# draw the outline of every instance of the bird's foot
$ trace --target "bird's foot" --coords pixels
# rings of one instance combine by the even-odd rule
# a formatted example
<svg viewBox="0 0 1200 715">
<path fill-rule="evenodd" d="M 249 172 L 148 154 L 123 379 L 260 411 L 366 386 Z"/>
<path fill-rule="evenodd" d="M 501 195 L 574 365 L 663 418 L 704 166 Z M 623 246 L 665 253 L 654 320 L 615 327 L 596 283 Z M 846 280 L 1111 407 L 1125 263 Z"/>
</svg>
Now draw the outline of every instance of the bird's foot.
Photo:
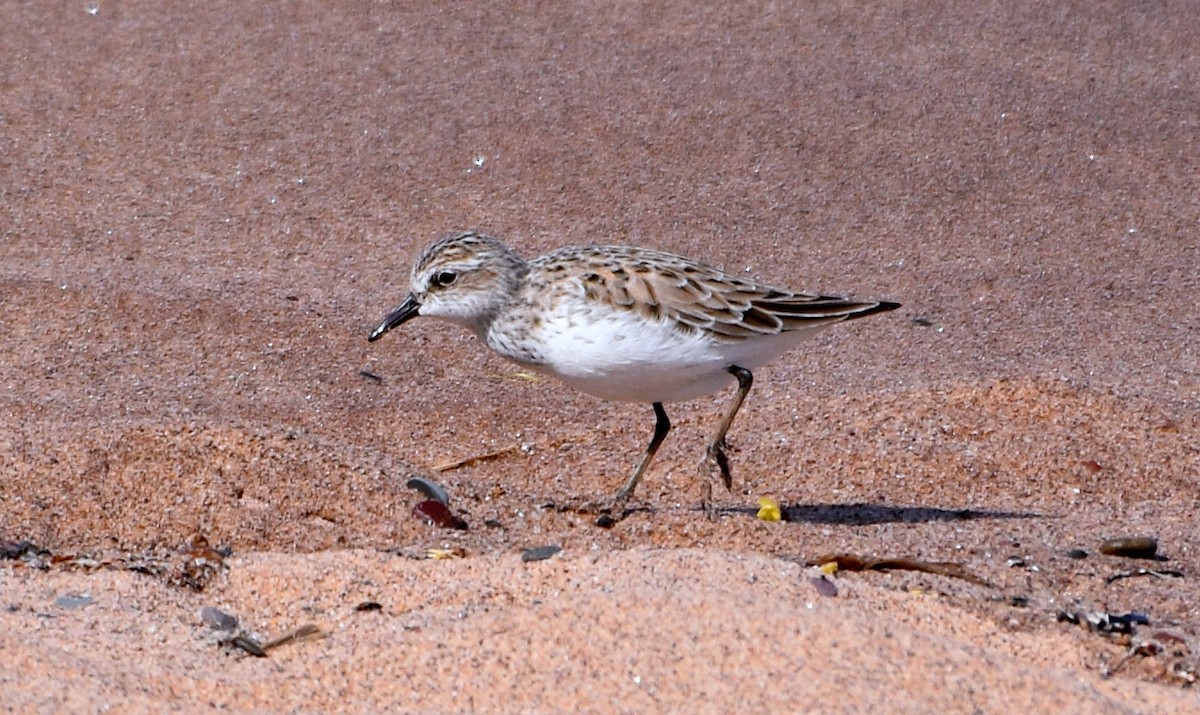
<svg viewBox="0 0 1200 715">
<path fill-rule="evenodd" d="M 701 490 L 701 508 L 708 520 L 713 521 L 717 521 L 718 513 L 712 495 L 712 482 L 711 475 L 706 472 L 702 477 Z"/>
<path fill-rule="evenodd" d="M 717 512 L 713 499 L 713 483 L 718 477 L 727 490 L 732 490 L 732 479 L 724 439 L 711 443 L 700 466 L 701 488 L 701 506 L 707 517 L 711 520 L 716 520 Z"/>
</svg>

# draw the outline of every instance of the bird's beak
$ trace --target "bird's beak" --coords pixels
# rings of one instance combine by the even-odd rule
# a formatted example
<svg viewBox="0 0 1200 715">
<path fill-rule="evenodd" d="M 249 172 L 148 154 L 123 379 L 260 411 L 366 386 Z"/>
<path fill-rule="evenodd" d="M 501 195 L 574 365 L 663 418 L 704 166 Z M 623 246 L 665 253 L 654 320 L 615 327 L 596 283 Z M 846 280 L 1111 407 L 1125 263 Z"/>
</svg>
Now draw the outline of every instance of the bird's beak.
<svg viewBox="0 0 1200 715">
<path fill-rule="evenodd" d="M 368 336 L 369 341 L 377 340 L 390 330 L 417 316 L 419 312 L 420 304 L 414 295 L 410 294 L 401 305 L 386 315 L 374 330 Z"/>
</svg>

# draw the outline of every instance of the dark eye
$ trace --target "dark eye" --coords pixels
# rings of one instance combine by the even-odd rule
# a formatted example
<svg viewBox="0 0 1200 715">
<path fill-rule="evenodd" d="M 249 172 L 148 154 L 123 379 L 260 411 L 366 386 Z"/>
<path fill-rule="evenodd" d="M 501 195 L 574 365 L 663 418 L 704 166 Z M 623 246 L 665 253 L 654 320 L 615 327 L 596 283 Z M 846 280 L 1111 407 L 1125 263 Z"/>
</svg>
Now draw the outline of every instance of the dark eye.
<svg viewBox="0 0 1200 715">
<path fill-rule="evenodd" d="M 443 271 L 434 275 L 431 281 L 432 284 L 437 287 L 445 287 L 450 285 L 457 279 L 457 274 L 450 271 Z"/>
</svg>

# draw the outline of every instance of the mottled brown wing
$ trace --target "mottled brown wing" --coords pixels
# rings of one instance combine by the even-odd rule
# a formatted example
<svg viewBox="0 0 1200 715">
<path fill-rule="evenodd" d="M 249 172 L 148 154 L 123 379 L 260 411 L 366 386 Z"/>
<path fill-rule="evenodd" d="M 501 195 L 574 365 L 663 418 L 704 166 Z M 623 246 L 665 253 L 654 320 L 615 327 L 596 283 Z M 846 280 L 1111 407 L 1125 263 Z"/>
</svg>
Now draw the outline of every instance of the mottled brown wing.
<svg viewBox="0 0 1200 715">
<path fill-rule="evenodd" d="M 626 247 L 596 247 L 574 250 L 583 252 L 591 270 L 582 276 L 585 295 L 591 299 L 609 303 L 653 318 L 666 317 L 692 329 L 708 332 L 719 339 L 734 341 L 757 335 L 771 335 L 792 330 L 811 328 L 893 308 L 896 304 L 796 293 L 756 284 L 670 254 Z"/>
</svg>

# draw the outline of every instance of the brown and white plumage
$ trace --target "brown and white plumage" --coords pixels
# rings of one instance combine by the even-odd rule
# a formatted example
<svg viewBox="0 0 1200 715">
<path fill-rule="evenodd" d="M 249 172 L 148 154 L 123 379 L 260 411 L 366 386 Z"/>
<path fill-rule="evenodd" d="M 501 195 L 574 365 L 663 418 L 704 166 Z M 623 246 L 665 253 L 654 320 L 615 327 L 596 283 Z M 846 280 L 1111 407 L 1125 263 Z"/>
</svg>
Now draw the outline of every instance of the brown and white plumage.
<svg viewBox="0 0 1200 715">
<path fill-rule="evenodd" d="M 597 246 L 563 248 L 526 262 L 498 240 L 472 232 L 449 235 L 427 247 L 412 268 L 410 296 L 370 333 L 370 341 L 417 315 L 441 317 L 471 328 L 491 349 L 523 365 L 557 377 L 570 386 L 605 399 L 654 403 L 658 422 L 650 449 L 618 498 L 627 498 L 670 425 L 661 403 L 691 399 L 717 391 L 736 378 L 740 391 L 707 455 L 729 482 L 723 450 L 723 436 L 751 382 L 751 370 L 772 360 L 818 330 L 839 322 L 897 308 L 896 303 L 806 294 L 758 284 L 673 254 L 635 247 Z"/>
</svg>

